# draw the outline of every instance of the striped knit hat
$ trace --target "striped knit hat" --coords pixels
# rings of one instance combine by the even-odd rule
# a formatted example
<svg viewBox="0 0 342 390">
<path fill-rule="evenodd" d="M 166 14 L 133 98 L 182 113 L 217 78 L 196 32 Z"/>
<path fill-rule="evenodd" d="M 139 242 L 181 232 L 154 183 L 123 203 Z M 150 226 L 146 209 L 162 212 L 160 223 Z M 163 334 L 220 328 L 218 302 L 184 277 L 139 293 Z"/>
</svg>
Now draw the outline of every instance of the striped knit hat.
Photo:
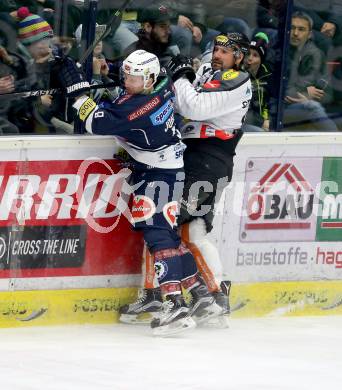
<svg viewBox="0 0 342 390">
<path fill-rule="evenodd" d="M 19 20 L 18 27 L 18 38 L 22 44 L 27 45 L 34 43 L 46 38 L 51 38 L 53 35 L 53 31 L 50 25 L 43 19 L 39 15 L 31 14 L 27 7 L 20 7 L 17 12 L 17 16 Z"/>
</svg>

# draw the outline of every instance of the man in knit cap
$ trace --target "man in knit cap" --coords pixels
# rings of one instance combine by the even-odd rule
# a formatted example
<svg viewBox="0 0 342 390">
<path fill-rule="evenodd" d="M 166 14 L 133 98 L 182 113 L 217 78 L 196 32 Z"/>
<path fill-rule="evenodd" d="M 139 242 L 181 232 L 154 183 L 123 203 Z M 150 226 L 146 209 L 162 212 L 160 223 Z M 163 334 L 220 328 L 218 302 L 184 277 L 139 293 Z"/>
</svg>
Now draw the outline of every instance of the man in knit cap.
<svg viewBox="0 0 342 390">
<path fill-rule="evenodd" d="M 22 7 L 17 10 L 18 28 L 18 40 L 25 46 L 32 57 L 33 58 L 36 78 L 35 89 L 41 89 L 60 88 L 61 86 L 58 77 L 63 62 L 74 61 L 69 57 L 65 56 L 61 53 L 53 54 L 52 45 L 53 31 L 50 25 L 43 18 L 36 14 L 32 14 L 27 7 Z M 60 121 L 69 123 L 73 121 L 73 112 L 71 109 L 71 103 L 62 95 L 50 96 L 52 95 L 44 95 L 34 102 L 34 107 L 35 117 L 38 122 L 48 129 L 48 131 L 54 133 L 56 130 L 51 121 L 56 118 Z"/>
<path fill-rule="evenodd" d="M 51 40 L 53 36 L 53 31 L 50 25 L 43 18 L 36 14 L 32 14 L 27 7 L 22 7 L 17 10 L 18 30 L 18 41 L 25 46 L 32 58 L 34 63 L 34 71 L 36 78 L 35 88 L 40 89 L 47 89 L 53 86 L 49 82 L 53 79 L 51 76 L 51 61 L 52 57 Z M 51 95 L 40 96 L 39 100 L 33 102 L 33 109 L 36 120 L 51 130 L 53 129 L 50 123 L 52 113 L 57 107 L 61 107 L 60 97 L 54 101 Z M 52 109 L 53 103 L 58 106 Z"/>
</svg>

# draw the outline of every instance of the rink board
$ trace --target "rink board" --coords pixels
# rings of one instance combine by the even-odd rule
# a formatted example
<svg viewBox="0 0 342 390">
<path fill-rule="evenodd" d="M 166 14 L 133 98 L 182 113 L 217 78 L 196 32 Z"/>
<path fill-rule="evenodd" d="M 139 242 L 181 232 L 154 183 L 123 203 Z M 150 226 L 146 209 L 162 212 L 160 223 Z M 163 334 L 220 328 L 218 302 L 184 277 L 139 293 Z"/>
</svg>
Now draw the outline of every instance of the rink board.
<svg viewBox="0 0 342 390">
<path fill-rule="evenodd" d="M 137 295 L 137 288 L 112 288 L 108 289 L 86 289 L 51 291 L 28 291 L 0 292 L 0 327 L 13 327 L 36 326 L 70 324 L 85 324 L 118 323 L 118 308 L 124 304 L 134 301 Z M 247 317 L 280 316 L 333 315 L 342 314 L 342 281 L 330 281 L 328 282 L 288 282 L 244 284 L 233 284 L 231 292 L 231 299 L 232 317 L 240 318 Z"/>
<path fill-rule="evenodd" d="M 89 323 L 114 323 L 118 321 L 118 307 L 135 299 L 140 281 L 141 235 L 132 232 L 128 214 L 119 210 L 117 203 L 112 203 L 112 195 L 120 191 L 123 175 L 120 164 L 112 156 L 118 150 L 113 138 L 85 136 L 65 137 L 5 137 L 0 140 L 0 327 Z M 211 237 L 220 250 L 225 279 L 232 281 L 231 301 L 232 315 L 238 317 L 342 314 L 342 134 L 286 134 L 245 135 L 238 147 L 233 180 L 221 201 Z M 310 207 L 302 203 L 302 199 L 306 200 Z"/>
<path fill-rule="evenodd" d="M 91 289 L 34 291 L 0 292 L 0 327 L 40 326 L 45 325 L 75 324 L 94 323 L 92 324 L 109 323 L 115 323 L 118 319 L 118 308 L 129 301 L 132 301 L 136 296 L 136 289 L 132 288 L 116 288 L 112 289 Z"/>
<path fill-rule="evenodd" d="M 133 231 L 129 210 L 130 194 L 122 190 L 130 173 L 113 156 L 118 149 L 113 137 L 72 137 L 51 136 L 47 137 L 5 137 L 0 139 L 0 291 L 28 289 L 31 282 L 31 289 L 53 289 L 105 287 L 122 287 L 108 283 L 113 276 L 138 274 L 141 270 L 142 235 Z"/>
</svg>

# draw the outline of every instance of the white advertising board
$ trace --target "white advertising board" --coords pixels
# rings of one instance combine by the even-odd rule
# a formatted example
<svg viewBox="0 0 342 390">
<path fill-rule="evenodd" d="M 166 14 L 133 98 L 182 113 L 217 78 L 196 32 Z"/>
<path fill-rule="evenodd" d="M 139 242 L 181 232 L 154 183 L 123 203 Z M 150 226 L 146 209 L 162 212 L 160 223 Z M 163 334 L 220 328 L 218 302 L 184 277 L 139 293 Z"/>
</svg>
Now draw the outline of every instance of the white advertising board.
<svg viewBox="0 0 342 390">
<path fill-rule="evenodd" d="M 237 150 L 234 168 L 234 177 L 221 200 L 214 230 L 211 237 L 219 246 L 225 276 L 236 282 L 249 282 L 342 279 L 342 136 L 336 133 L 322 134 L 303 134 L 281 133 L 279 134 L 245 134 Z"/>
</svg>

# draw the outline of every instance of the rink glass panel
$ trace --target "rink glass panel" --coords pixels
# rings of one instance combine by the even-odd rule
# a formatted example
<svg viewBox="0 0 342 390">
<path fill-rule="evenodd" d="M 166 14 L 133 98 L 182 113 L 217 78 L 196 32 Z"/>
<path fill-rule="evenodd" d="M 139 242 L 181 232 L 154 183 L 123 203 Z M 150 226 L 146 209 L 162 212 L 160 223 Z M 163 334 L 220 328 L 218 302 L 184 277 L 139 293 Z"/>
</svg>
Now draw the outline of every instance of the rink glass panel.
<svg viewBox="0 0 342 390">
<path fill-rule="evenodd" d="M 177 47 L 182 54 L 189 55 L 194 59 L 194 66 L 198 67 L 200 60 L 210 61 L 211 43 L 216 34 L 236 31 L 244 33 L 251 38 L 257 33 L 262 32 L 268 35 L 269 43 L 265 61 L 271 73 L 267 83 L 267 94 L 269 98 L 269 111 L 270 129 L 276 131 L 327 131 L 341 128 L 340 112 L 341 108 L 341 25 L 339 25 L 334 36 L 330 38 L 320 32 L 324 22 L 333 18 L 341 21 L 342 13 L 342 0 L 319 3 L 312 5 L 309 1 L 239 0 L 228 2 L 219 0 L 207 1 L 170 2 L 166 1 L 159 2 L 170 11 L 171 34 L 170 46 Z M 47 20 L 54 29 L 54 38 L 46 43 L 44 50 L 56 50 L 56 44 L 77 60 L 89 42 L 89 30 L 94 30 L 94 23 L 105 25 L 115 10 L 121 6 L 121 1 L 98 1 L 94 18 L 94 1 L 76 2 L 66 1 L 55 2 L 55 9 L 47 9 L 38 6 L 30 11 Z M 51 106 L 48 97 L 35 97 L 23 99 L 0 98 L 0 134 L 67 134 L 73 131 L 74 113 L 63 97 L 54 97 Z M 285 102 L 292 61 L 290 46 L 291 14 L 299 10 L 309 14 L 313 21 L 312 40 L 321 52 L 322 60 L 322 71 L 316 76 L 314 86 L 324 90 L 324 99 L 318 101 L 320 107 L 307 101 L 296 107 Z M 14 77 L 14 85 L 2 85 L 2 93 L 28 90 L 47 89 L 57 86 L 57 75 L 49 73 L 50 63 L 44 60 L 39 64 L 34 63 L 29 47 L 21 45 L 16 36 L 16 23 L 7 11 L 1 14 L 0 34 L 1 45 L 8 51 L 9 59 L 3 53 L 0 64 L 0 77 L 4 78 L 10 74 Z M 116 33 L 110 35 L 104 40 L 102 52 L 99 56 L 104 56 L 111 65 L 123 56 L 126 48 L 133 42 L 140 27 L 139 16 L 149 6 L 149 2 L 136 0 L 131 2 L 123 14 L 122 21 Z M 92 64 L 88 64 L 85 69 L 90 82 L 92 79 Z M 261 125 L 248 115 L 247 123 L 256 126 Z M 84 31 L 76 30 L 81 23 L 85 27 Z M 77 132 L 82 132 L 82 128 L 77 128 Z M 13 70 L 12 60 L 16 66 Z M 304 85 L 302 92 L 306 93 Z"/>
</svg>

